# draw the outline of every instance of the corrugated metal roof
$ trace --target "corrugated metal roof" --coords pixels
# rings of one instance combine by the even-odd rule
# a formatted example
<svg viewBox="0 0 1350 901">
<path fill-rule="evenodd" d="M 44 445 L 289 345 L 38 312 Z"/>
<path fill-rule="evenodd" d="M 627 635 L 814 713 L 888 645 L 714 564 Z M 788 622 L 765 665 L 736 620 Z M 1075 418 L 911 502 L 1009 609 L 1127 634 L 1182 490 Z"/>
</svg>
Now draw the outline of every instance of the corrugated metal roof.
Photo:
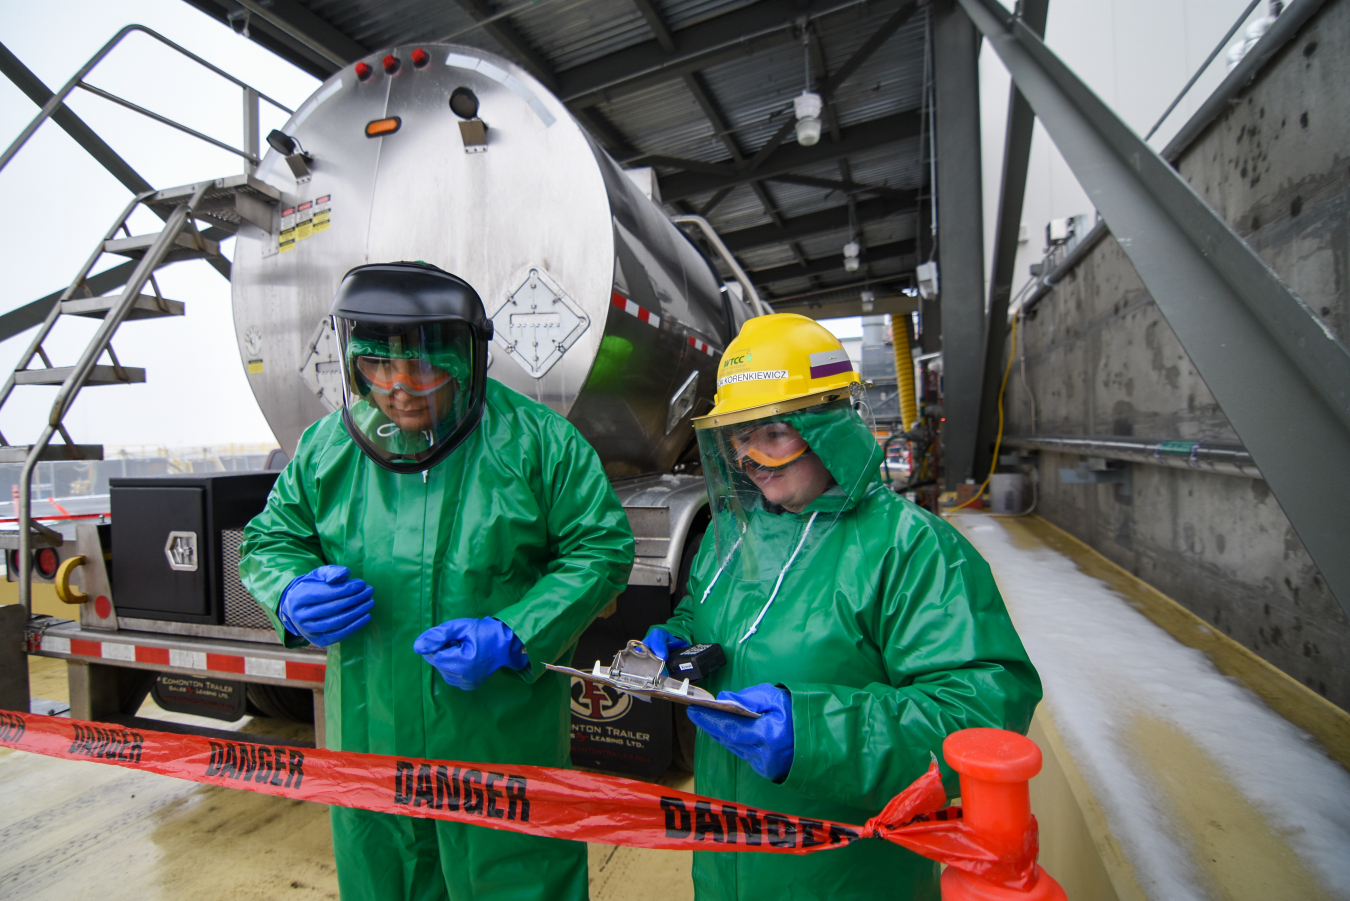
<svg viewBox="0 0 1350 901">
<path fill-rule="evenodd" d="M 474 24 L 474 20 L 455 3 L 428 4 L 421 0 L 310 0 L 305 5 L 320 18 L 357 42 L 374 50 L 409 41 L 432 40 Z M 468 38 L 486 36 L 480 31 L 462 38 L 459 42 L 492 49 Z"/>
<path fill-rule="evenodd" d="M 572 0 L 527 11 L 513 18 L 516 30 L 542 55 L 549 60 L 555 72 L 559 73 L 653 38 L 653 33 L 636 6 L 629 0 Z"/>
<path fill-rule="evenodd" d="M 653 5 L 657 7 L 668 27 L 672 30 L 679 30 L 720 15 L 742 8 L 753 5 L 757 0 L 679 0 L 666 0 L 659 2 L 653 1 Z"/>
</svg>

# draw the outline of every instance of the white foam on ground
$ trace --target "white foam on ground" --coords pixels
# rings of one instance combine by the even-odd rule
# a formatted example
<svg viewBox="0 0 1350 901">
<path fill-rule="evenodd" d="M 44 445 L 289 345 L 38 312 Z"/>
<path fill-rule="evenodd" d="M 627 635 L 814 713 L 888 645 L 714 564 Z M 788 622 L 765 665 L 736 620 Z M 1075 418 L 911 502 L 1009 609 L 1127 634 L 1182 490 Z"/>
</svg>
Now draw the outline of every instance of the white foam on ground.
<svg viewBox="0 0 1350 901">
<path fill-rule="evenodd" d="M 1141 885 L 1151 898 L 1208 899 L 1201 875 L 1167 829 L 1168 803 L 1153 787 L 1153 776 L 1138 763 L 1123 730 L 1135 712 L 1174 724 L 1219 764 L 1226 779 L 1250 801 L 1337 898 L 1350 898 L 1350 776 L 1312 738 L 1275 713 L 1242 684 L 1221 674 L 1204 653 L 1180 644 L 1104 583 L 1081 572 L 1072 560 L 1046 547 L 1032 552 L 1017 548 L 999 521 L 973 516 L 954 516 L 951 520 L 989 562 L 1024 644 L 1043 681 L 1046 701 L 1065 745 L 1098 800 Z"/>
</svg>

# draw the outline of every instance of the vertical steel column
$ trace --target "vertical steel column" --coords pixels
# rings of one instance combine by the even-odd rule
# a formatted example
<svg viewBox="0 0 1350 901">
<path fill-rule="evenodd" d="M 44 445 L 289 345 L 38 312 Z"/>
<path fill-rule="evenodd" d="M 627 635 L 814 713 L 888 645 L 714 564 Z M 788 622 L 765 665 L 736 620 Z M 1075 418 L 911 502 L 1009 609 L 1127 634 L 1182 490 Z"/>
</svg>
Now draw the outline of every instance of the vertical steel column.
<svg viewBox="0 0 1350 901">
<path fill-rule="evenodd" d="M 972 476 L 982 377 L 985 309 L 984 292 L 982 202 L 978 64 L 979 37 L 970 19 L 955 2 L 944 2 L 934 7 L 934 43 L 938 229 L 938 260 L 941 297 L 944 386 L 945 483 L 949 490 Z"/>
<path fill-rule="evenodd" d="M 1007 315 L 1013 282 L 1030 152 L 1036 116 L 1014 83 L 1010 88 L 999 207 L 991 266 L 988 313 L 985 337 L 981 402 L 974 460 L 974 474 L 978 477 L 991 470 L 993 446 L 998 426 L 998 401 L 1008 329 Z M 1029 30 L 1043 38 L 1050 0 L 1023 0 L 1020 6 L 1021 19 Z"/>
</svg>

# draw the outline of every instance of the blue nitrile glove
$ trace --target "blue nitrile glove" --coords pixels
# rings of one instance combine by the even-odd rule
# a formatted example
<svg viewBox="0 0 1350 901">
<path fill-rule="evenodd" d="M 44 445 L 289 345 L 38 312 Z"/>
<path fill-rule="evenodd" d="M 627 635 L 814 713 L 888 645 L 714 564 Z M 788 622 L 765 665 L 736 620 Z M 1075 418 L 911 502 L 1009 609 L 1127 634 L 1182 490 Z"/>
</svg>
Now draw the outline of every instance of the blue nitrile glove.
<svg viewBox="0 0 1350 901">
<path fill-rule="evenodd" d="M 373 589 L 360 579 L 351 579 L 348 568 L 338 565 L 324 565 L 293 580 L 283 591 L 278 607 L 278 617 L 288 631 L 319 647 L 327 647 L 347 638 L 371 622 L 370 612 L 373 608 Z"/>
<path fill-rule="evenodd" d="M 756 719 L 692 705 L 688 707 L 688 716 L 693 723 L 737 756 L 747 761 L 755 772 L 767 779 L 777 782 L 785 778 L 791 769 L 794 755 L 794 742 L 790 693 L 784 689 L 765 683 L 748 687 L 738 692 L 719 692 L 717 700 L 734 702 L 763 715 Z"/>
<path fill-rule="evenodd" d="M 653 654 L 664 661 L 668 661 L 669 655 L 689 646 L 687 642 L 673 635 L 660 626 L 653 626 L 648 631 L 642 642 Z"/>
<path fill-rule="evenodd" d="M 415 640 L 413 649 L 440 673 L 448 684 L 466 691 L 477 690 L 498 668 L 507 667 L 518 671 L 530 664 L 522 643 L 508 626 L 494 618 L 487 617 L 480 619 L 462 618 L 446 622 L 428 629 Z"/>
</svg>

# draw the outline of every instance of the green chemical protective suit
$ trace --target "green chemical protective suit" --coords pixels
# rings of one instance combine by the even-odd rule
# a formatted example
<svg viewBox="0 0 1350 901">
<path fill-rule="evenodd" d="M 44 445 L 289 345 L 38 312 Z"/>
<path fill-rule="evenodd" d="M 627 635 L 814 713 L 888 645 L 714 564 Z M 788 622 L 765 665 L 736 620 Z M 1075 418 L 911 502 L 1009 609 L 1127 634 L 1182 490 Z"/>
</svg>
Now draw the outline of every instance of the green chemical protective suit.
<svg viewBox="0 0 1350 901">
<path fill-rule="evenodd" d="M 882 453 L 859 416 L 817 408 L 785 415 L 840 484 L 796 514 L 759 506 L 746 514 L 746 535 L 755 530 L 765 557 L 787 562 L 813 511 L 820 532 L 804 543 L 756 631 L 742 642 L 773 590 L 777 573 L 755 581 L 739 580 L 735 554 L 720 575 L 712 528 L 693 563 L 688 592 L 666 629 L 686 641 L 721 643 L 729 663 L 703 683 L 713 693 L 769 682 L 790 690 L 795 749 L 791 769 L 780 785 L 769 781 L 700 730 L 696 747 L 696 792 L 760 809 L 861 824 L 928 768 L 947 734 L 967 727 L 999 727 L 1025 733 L 1041 693 L 1040 682 L 1009 619 L 986 562 L 951 526 L 881 486 L 876 475 Z M 884 840 L 863 840 L 841 849 L 800 856 L 714 852 L 719 833 L 702 833 L 711 850 L 694 853 L 693 874 L 698 901 L 729 899 L 938 899 L 938 865 Z M 942 764 L 949 798 L 959 795 L 957 777 Z"/>
<path fill-rule="evenodd" d="M 374 588 L 373 622 L 328 650 L 325 707 L 329 749 L 488 763 L 569 766 L 569 681 L 544 669 L 544 663 L 569 660 L 579 635 L 626 584 L 635 546 L 625 515 L 592 449 L 562 416 L 488 379 L 485 411 L 478 427 L 451 454 L 424 474 L 388 472 L 363 454 L 333 413 L 307 430 L 262 513 L 246 527 L 240 570 L 245 587 L 267 608 L 288 646 L 302 643 L 275 620 L 279 597 L 291 580 L 324 564 L 342 564 Z M 586 845 L 460 824 L 332 807 L 330 816 L 343 899 L 584 899 L 587 895 Z M 475 692 L 454 689 L 412 649 L 414 641 L 426 629 L 454 618 L 500 618 L 523 643 L 531 665 L 527 671 L 498 670 Z"/>
</svg>

